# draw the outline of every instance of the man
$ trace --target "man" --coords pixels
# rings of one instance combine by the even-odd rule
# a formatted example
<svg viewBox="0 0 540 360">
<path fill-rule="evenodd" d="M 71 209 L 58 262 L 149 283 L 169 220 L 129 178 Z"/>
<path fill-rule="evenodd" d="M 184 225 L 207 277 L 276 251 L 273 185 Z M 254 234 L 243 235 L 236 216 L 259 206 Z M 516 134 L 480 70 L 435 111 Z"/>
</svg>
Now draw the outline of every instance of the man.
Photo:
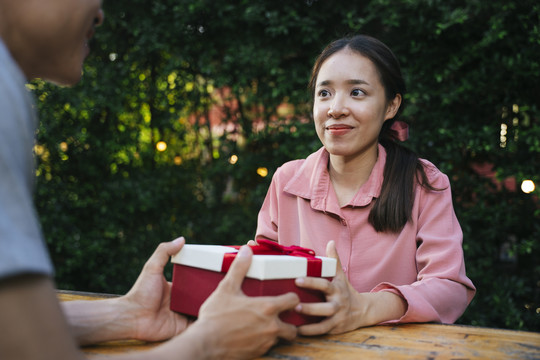
<svg viewBox="0 0 540 360">
<path fill-rule="evenodd" d="M 242 248 L 227 275 L 213 294 L 202 306 L 199 319 L 189 326 L 186 318 L 169 310 L 170 285 L 163 276 L 163 270 L 170 256 L 178 252 L 184 244 L 184 238 L 160 244 L 148 261 L 132 289 L 121 298 L 93 301 L 57 302 L 53 279 L 53 268 L 48 256 L 33 203 L 34 169 L 32 150 L 37 122 L 34 114 L 32 98 L 23 85 L 27 80 L 38 77 L 63 85 L 72 85 L 79 81 L 84 60 L 89 53 L 88 42 L 104 18 L 100 0 L 0 0 L 0 330 L 0 359 L 75 359 L 84 358 L 78 346 L 110 340 L 135 339 L 150 341 L 170 340 L 145 353 L 118 355 L 117 359 L 160 359 L 251 358 L 262 354 L 280 338 L 291 339 L 296 336 L 296 328 L 279 320 L 278 313 L 295 307 L 299 302 L 298 297 L 291 293 L 276 297 L 246 297 L 241 290 L 241 284 L 250 264 L 252 254 L 248 247 Z"/>
</svg>

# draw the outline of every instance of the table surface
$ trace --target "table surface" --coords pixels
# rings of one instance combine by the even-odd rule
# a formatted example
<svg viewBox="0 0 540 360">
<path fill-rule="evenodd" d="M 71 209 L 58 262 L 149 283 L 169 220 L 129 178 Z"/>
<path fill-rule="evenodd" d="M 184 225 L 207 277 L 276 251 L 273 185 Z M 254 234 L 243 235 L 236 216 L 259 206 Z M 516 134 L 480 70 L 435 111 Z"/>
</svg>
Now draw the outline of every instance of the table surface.
<svg viewBox="0 0 540 360">
<path fill-rule="evenodd" d="M 320 359 L 438 359 L 535 359 L 540 360 L 540 333 L 457 325 L 425 324 L 406 324 L 393 326 L 387 325 L 363 328 L 342 334 L 311 337 L 299 337 L 292 341 L 279 343 L 260 359 L 284 359 L 297 360 Z M 157 344 L 137 341 L 116 341 L 82 348 L 86 354 L 111 354 L 132 351 L 146 351 Z M 82 300 L 96 300 L 114 296 L 112 295 L 66 291 L 58 291 L 58 297 L 61 301 Z"/>
</svg>

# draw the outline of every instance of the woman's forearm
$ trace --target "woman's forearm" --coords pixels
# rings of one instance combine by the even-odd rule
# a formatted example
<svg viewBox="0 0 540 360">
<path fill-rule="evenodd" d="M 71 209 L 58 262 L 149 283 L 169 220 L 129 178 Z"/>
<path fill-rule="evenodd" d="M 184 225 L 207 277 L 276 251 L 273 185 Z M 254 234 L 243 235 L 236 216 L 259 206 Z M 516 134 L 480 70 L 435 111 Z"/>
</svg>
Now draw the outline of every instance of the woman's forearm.
<svg viewBox="0 0 540 360">
<path fill-rule="evenodd" d="M 401 297 L 391 292 L 385 291 L 370 293 L 364 293 L 360 295 L 366 295 L 369 299 L 367 302 L 367 309 L 363 312 L 366 318 L 364 326 L 376 325 L 387 321 L 398 320 L 407 312 L 407 302 Z"/>
</svg>

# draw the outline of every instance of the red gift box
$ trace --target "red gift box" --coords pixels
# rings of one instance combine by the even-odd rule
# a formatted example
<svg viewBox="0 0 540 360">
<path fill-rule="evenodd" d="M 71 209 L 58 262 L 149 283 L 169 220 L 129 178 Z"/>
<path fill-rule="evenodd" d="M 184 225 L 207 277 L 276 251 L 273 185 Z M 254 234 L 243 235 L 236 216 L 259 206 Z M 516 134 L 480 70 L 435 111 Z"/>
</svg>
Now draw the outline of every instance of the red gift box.
<svg viewBox="0 0 540 360">
<path fill-rule="evenodd" d="M 254 253 L 251 266 L 242 284 L 242 291 L 249 296 L 274 296 L 294 291 L 299 297 L 301 302 L 326 302 L 323 292 L 300 288 L 295 285 L 294 280 L 299 277 L 311 276 L 322 277 L 330 280 L 335 276 L 337 261 L 332 258 L 315 256 L 312 250 L 296 246 L 286 247 L 272 241 L 258 240 L 258 245 L 251 246 Z M 199 308 L 206 299 L 215 289 L 224 276 L 235 257 L 239 247 L 235 246 L 201 245 L 186 244 L 179 253 L 172 257 L 173 271 L 171 302 L 170 308 L 174 311 L 193 316 L 198 316 Z M 297 326 L 321 321 L 322 317 L 310 316 L 298 313 L 292 310 L 280 313 L 280 319 Z"/>
</svg>

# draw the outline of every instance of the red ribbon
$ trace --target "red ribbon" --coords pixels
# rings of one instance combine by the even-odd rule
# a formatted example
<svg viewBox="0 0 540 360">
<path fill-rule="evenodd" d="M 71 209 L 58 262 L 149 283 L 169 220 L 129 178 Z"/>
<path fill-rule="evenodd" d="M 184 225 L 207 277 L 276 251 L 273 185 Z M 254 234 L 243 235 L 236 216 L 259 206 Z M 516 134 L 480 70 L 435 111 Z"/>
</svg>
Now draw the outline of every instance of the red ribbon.
<svg viewBox="0 0 540 360">
<path fill-rule="evenodd" d="M 257 245 L 250 245 L 254 255 L 284 255 L 304 257 L 308 259 L 307 268 L 307 276 L 320 277 L 322 272 L 322 260 L 316 257 L 314 251 L 310 249 L 297 246 L 284 246 L 274 241 L 259 239 L 257 241 Z M 225 253 L 224 256 L 221 272 L 227 272 L 233 261 L 236 256 L 236 253 Z M 240 246 L 230 246 L 236 249 L 240 249 Z"/>
</svg>

